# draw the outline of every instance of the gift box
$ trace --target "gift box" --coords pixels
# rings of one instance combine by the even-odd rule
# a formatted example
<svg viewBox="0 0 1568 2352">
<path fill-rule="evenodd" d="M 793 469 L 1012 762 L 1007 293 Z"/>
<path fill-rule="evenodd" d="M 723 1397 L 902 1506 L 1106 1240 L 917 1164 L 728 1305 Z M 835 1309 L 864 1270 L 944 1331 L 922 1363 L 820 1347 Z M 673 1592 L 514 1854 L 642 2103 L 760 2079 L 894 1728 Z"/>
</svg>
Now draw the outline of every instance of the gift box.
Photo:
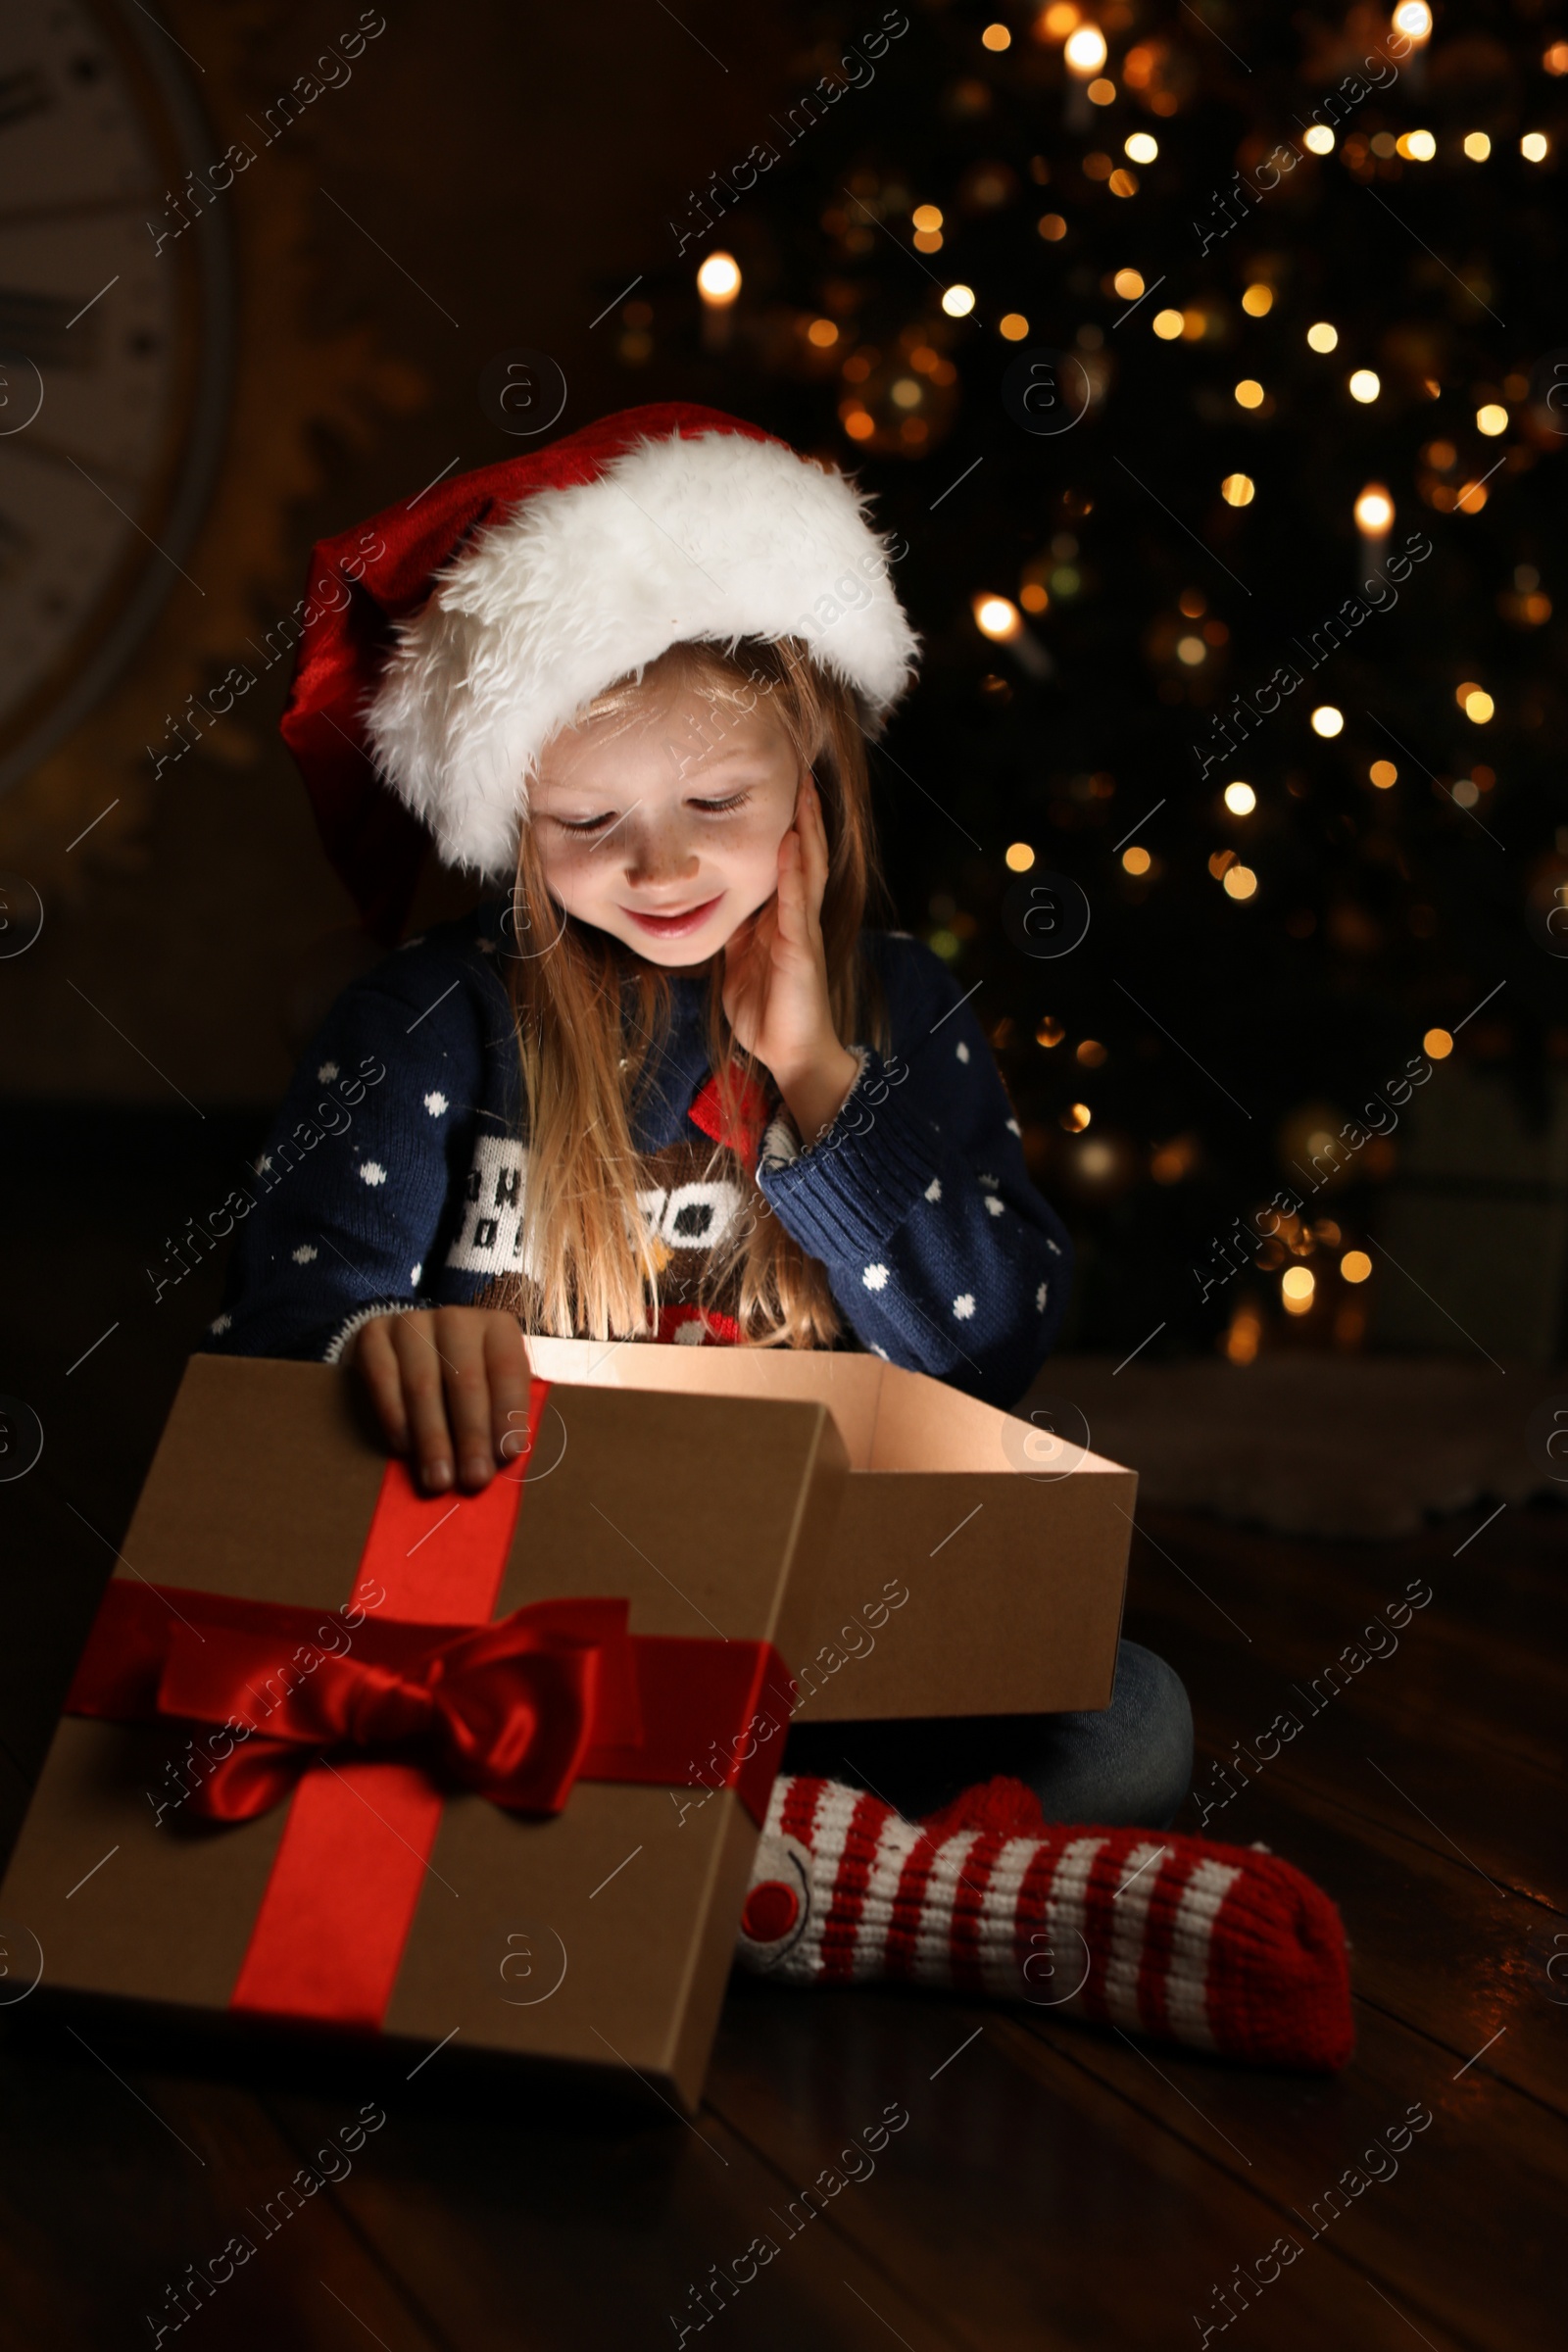
<svg viewBox="0 0 1568 2352">
<path fill-rule="evenodd" d="M 0 1895 L 0 1915 L 40 1957 L 43 1987 L 224 2031 L 352 2034 L 400 2044 L 411 2073 L 449 2044 L 639 2079 L 687 2112 L 695 2108 L 727 1977 L 757 1838 L 791 1713 L 787 1662 L 802 1650 L 848 1464 L 833 1418 L 819 1401 L 669 1396 L 533 1381 L 526 1448 L 476 1495 L 425 1497 L 379 1443 L 354 1375 L 336 1367 L 198 1355 L 189 1364 L 71 1690 Z"/>
<path fill-rule="evenodd" d="M 852 1472 L 821 1567 L 802 1647 L 790 1660 L 800 1682 L 800 1721 L 1102 1709 L 1111 1699 L 1137 1490 L 1136 1473 L 1090 1450 L 1088 1425 L 1067 1400 L 1031 1397 L 1032 1419 L 1003 1412 L 936 1381 L 859 1351 L 597 1344 L 527 1335 L 529 1358 L 539 1376 L 629 1392 L 819 1402 L 829 1407 L 846 1442 Z"/>
</svg>

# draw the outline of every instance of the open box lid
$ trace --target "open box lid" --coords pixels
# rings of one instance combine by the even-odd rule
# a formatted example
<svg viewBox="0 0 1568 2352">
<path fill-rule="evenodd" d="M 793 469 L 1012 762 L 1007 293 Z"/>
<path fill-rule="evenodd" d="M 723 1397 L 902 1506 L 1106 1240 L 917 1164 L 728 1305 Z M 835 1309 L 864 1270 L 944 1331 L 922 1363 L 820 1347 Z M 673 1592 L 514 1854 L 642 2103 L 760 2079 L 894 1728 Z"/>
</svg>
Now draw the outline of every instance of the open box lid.
<svg viewBox="0 0 1568 2352">
<path fill-rule="evenodd" d="M 543 1378 L 566 1383 L 701 1395 L 821 1401 L 833 1412 L 855 1471 L 916 1473 L 987 1472 L 1037 1475 L 1063 1466 L 1070 1475 L 1123 1473 L 1123 1467 L 935 1380 L 862 1352 L 593 1341 L 524 1334 L 531 1366 Z"/>
<path fill-rule="evenodd" d="M 794 1658 L 806 1714 L 811 1721 L 987 1715 L 1103 1708 L 1112 1695 L 1137 1484 L 1134 1472 L 1084 1449 L 1088 1427 L 1022 1419 L 869 1353 L 525 1338 L 535 1373 L 585 1389 L 660 1390 L 668 1394 L 814 1402 L 827 1407 L 845 1444 L 852 1471 L 827 1547 L 806 1641 Z"/>
</svg>

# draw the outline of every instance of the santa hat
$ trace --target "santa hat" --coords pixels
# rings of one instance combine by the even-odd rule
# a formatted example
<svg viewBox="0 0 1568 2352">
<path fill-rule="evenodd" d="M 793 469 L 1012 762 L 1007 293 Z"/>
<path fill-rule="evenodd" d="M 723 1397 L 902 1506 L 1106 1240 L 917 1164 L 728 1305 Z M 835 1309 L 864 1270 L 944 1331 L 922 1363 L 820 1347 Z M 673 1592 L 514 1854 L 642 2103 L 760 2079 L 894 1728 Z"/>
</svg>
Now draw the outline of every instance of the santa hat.
<svg viewBox="0 0 1568 2352">
<path fill-rule="evenodd" d="M 532 765 L 551 737 L 601 691 L 681 641 L 797 638 L 854 692 L 863 727 L 873 735 L 911 676 L 918 644 L 888 579 L 888 552 L 867 519 L 867 498 L 840 472 L 752 425 L 707 407 L 669 402 L 621 412 L 540 448 L 441 483 L 315 548 L 296 673 L 281 731 L 303 771 L 329 857 L 376 936 L 397 937 L 429 841 L 446 863 L 496 884 L 511 882 Z"/>
</svg>

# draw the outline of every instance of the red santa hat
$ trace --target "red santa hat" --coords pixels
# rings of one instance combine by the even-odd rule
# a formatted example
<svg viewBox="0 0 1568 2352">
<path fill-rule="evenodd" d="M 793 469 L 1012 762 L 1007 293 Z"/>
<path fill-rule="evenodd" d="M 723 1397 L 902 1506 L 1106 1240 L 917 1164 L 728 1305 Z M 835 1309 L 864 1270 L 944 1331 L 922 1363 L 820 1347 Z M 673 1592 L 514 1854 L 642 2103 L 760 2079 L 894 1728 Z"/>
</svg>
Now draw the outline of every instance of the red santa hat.
<svg viewBox="0 0 1568 2352">
<path fill-rule="evenodd" d="M 550 738 L 603 689 L 683 641 L 797 638 L 854 692 L 866 732 L 875 734 L 911 676 L 919 646 L 888 579 L 888 552 L 867 518 L 867 497 L 838 470 L 721 412 L 681 402 L 625 410 L 540 448 L 439 484 L 315 548 L 297 668 L 281 730 L 304 774 L 327 852 L 372 932 L 390 942 L 400 932 L 430 841 L 445 863 L 496 884 L 511 882 L 533 765 Z"/>
</svg>

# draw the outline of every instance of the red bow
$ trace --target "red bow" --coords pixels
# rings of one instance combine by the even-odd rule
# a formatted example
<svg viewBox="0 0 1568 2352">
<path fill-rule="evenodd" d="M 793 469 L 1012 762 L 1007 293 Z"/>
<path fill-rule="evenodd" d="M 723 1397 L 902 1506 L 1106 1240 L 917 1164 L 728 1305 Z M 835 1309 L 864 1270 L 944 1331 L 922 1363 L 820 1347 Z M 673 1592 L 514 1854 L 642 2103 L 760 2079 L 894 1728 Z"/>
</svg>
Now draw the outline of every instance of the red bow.
<svg viewBox="0 0 1568 2352">
<path fill-rule="evenodd" d="M 121 1719 L 167 1719 L 224 1728 L 195 1745 L 190 1810 L 206 1820 L 249 1820 L 290 1797 L 304 1770 L 332 1753 L 415 1746 L 443 1776 L 514 1811 L 560 1813 L 579 1777 L 686 1785 L 710 1730 L 728 1732 L 734 1757 L 729 1779 L 753 1811 L 758 1801 L 739 1738 L 752 1726 L 752 1756 L 761 1759 L 761 1717 L 787 1719 L 790 1686 L 782 1661 L 767 1643 L 629 1636 L 625 1598 L 557 1598 L 524 1606 L 495 1625 L 453 1627 L 366 1618 L 354 1631 L 319 1611 L 115 1580 L 111 1584 L 66 1702 L 69 1712 Z"/>
</svg>

